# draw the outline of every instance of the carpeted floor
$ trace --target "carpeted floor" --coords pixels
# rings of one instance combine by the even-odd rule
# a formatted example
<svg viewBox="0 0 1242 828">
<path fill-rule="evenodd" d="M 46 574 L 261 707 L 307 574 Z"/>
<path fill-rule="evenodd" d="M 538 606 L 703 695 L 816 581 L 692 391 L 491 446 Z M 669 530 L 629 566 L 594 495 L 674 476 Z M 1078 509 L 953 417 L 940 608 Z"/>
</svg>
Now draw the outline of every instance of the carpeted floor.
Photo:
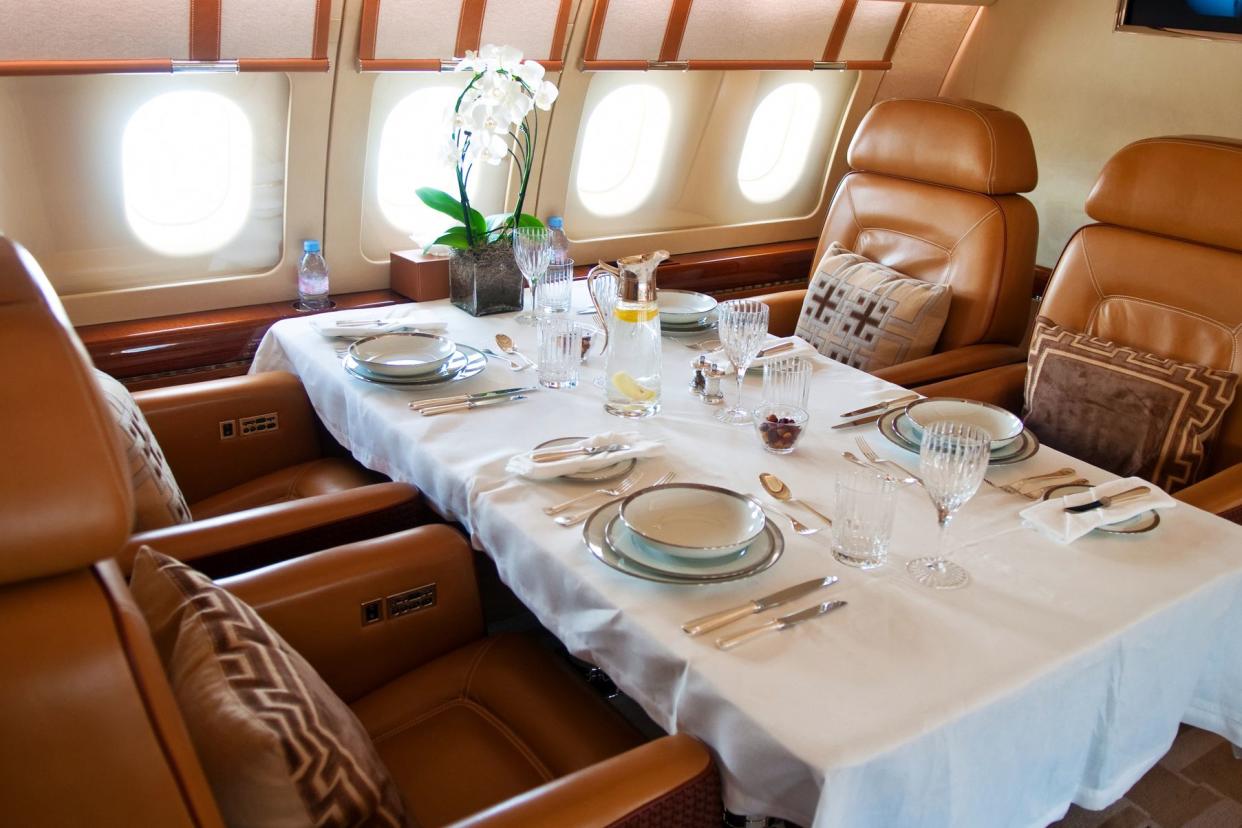
<svg viewBox="0 0 1242 828">
<path fill-rule="evenodd" d="M 1234 757 L 1231 745 L 1216 735 L 1183 725 L 1173 746 L 1166 756 L 1133 787 L 1124 798 L 1103 811 L 1094 812 L 1073 806 L 1066 817 L 1049 828 L 1242 828 L 1242 761 Z"/>
</svg>

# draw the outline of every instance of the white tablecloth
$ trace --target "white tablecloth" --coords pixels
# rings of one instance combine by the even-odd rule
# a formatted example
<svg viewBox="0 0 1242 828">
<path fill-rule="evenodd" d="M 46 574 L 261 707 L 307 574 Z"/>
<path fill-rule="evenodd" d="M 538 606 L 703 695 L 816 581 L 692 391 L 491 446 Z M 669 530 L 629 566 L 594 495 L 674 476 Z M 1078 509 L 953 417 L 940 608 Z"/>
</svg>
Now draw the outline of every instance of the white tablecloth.
<svg viewBox="0 0 1242 828">
<path fill-rule="evenodd" d="M 586 490 L 582 483 L 530 483 L 502 472 L 509 456 L 546 439 L 607 431 L 623 424 L 603 411 L 597 358 L 576 391 L 541 391 L 527 402 L 426 419 L 406 409 L 409 399 L 443 395 L 368 385 L 345 375 L 333 347 L 300 319 L 275 324 L 260 346 L 253 371 L 290 370 L 300 375 L 325 425 L 364 465 L 417 485 L 445 516 L 461 521 L 496 562 L 502 579 L 575 654 L 600 666 L 665 729 L 693 734 L 711 746 L 723 769 L 728 807 L 735 812 L 779 816 L 806 825 L 858 828 L 1042 826 L 1060 817 L 1071 802 L 1097 810 L 1118 798 L 1169 749 L 1181 720 L 1242 742 L 1242 528 L 1183 505 L 1163 513 L 1158 531 L 1128 538 L 1094 535 L 1063 548 L 1020 526 L 1016 513 L 1027 501 L 985 487 L 953 523 L 956 557 L 974 576 L 970 587 L 949 593 L 924 589 L 904 575 L 904 561 L 934 550 L 935 513 L 920 488 L 903 488 L 889 566 L 864 574 L 832 560 L 826 533 L 804 538 L 786 530 L 787 554 L 774 568 L 752 579 L 722 585 L 682 587 L 635 580 L 599 564 L 585 549 L 578 529 L 557 528 L 539 509 Z M 668 443 L 667 456 L 643 462 L 649 480 L 671 468 L 679 477 L 759 494 L 758 472 L 777 472 L 798 495 L 830 509 L 833 476 L 850 467 L 840 455 L 861 432 L 884 454 L 911 467 L 918 459 L 887 444 L 873 427 L 834 433 L 835 414 L 893 395 L 891 385 L 824 359 L 812 379 L 810 428 L 793 456 L 765 454 L 750 428 L 723 426 L 686 390 L 692 353 L 676 340 L 665 340 L 663 413 L 624 426 Z M 725 653 L 678 630 L 683 621 L 825 573 L 840 575 L 841 583 L 819 596 L 850 601 L 845 610 Z M 424 303 L 449 319 L 449 336 L 482 347 L 501 329 L 532 354 L 535 334 L 504 317 L 473 319 L 444 303 Z M 1047 448 L 1026 463 L 990 474 L 997 483 L 1071 464 L 1098 482 L 1108 476 Z M 525 384 L 535 378 L 494 361 L 483 375 L 449 387 L 455 394 Z M 760 383 L 751 379 L 748 392 L 756 403 Z M 586 306 L 579 284 L 575 307 Z"/>
</svg>

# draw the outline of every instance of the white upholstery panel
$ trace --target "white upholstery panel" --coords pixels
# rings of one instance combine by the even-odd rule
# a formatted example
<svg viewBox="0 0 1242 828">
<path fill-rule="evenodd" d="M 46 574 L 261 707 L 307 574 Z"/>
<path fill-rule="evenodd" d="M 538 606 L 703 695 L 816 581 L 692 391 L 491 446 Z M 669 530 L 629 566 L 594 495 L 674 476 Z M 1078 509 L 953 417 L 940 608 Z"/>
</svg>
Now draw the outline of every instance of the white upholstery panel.
<svg viewBox="0 0 1242 828">
<path fill-rule="evenodd" d="M 882 60 L 884 56 L 896 25 L 904 8 L 904 3 L 885 0 L 862 0 L 857 7 L 844 40 L 839 57 L 842 60 Z"/>
<path fill-rule="evenodd" d="M 74 0 L 0 0 L 0 61 L 189 59 L 189 1 L 185 0 L 127 0 L 123 3 Z"/>
<path fill-rule="evenodd" d="M 461 0 L 385 0 L 380 5 L 376 42 L 375 59 L 418 59 L 451 58 L 454 54 L 462 4 Z"/>
<path fill-rule="evenodd" d="M 601 60 L 658 60 L 671 8 L 671 0 L 610 0 L 596 59 Z"/>
<path fill-rule="evenodd" d="M 561 60 L 564 56 L 551 54 L 555 26 L 560 4 L 559 0 L 543 0 L 533 3 L 528 0 L 488 0 L 482 25 L 480 44 L 510 45 L 520 49 L 526 58 L 541 60 Z"/>
<path fill-rule="evenodd" d="M 317 3 L 313 0 L 223 0 L 221 16 L 221 59 L 247 58 L 251 59 L 312 58 L 315 19 Z"/>
<path fill-rule="evenodd" d="M 786 0 L 779 4 L 757 3 L 752 0 L 695 0 L 691 7 L 679 57 L 683 60 L 820 60 L 842 4 L 842 0 Z"/>
</svg>

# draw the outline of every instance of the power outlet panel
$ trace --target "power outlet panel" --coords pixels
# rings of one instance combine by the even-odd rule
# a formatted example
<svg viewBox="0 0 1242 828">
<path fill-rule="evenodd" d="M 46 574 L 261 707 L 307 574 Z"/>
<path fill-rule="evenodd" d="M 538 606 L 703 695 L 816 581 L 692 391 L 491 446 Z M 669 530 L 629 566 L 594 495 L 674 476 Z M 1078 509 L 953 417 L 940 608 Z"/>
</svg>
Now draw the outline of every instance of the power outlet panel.
<svg viewBox="0 0 1242 828">
<path fill-rule="evenodd" d="M 434 606 L 436 602 L 436 584 L 432 583 L 409 591 L 390 596 L 387 599 L 388 618 L 395 618 Z"/>
<path fill-rule="evenodd" d="M 277 413 L 274 412 L 265 414 L 248 417 L 240 418 L 239 422 L 240 428 L 240 432 L 243 436 L 272 431 L 277 430 L 279 426 Z"/>
</svg>

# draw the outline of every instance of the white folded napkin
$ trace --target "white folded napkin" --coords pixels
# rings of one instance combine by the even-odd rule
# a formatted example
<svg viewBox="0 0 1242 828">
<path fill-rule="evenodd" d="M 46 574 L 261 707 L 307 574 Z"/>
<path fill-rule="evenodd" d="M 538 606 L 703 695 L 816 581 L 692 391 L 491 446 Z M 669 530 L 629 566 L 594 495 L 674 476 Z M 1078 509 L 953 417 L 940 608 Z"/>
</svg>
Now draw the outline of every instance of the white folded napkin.
<svg viewBox="0 0 1242 828">
<path fill-rule="evenodd" d="M 767 363 L 799 356 L 813 356 L 818 353 L 812 345 L 798 336 L 774 338 L 762 344 L 761 350 L 771 348 L 786 342 L 793 342 L 793 347 L 768 356 L 756 358 L 750 365 L 750 370 L 761 367 Z M 709 354 L 717 364 L 727 371 L 732 370 L 732 365 L 723 348 Z"/>
<path fill-rule="evenodd" d="M 525 452 L 512 457 L 506 466 L 507 471 L 534 480 L 549 479 L 570 474 L 604 468 L 625 459 L 658 455 L 663 452 L 663 446 L 659 441 L 644 440 L 638 432 L 606 432 L 569 444 Z M 581 455 L 553 462 L 534 462 L 534 454 L 611 445 L 612 444 L 630 445 L 630 449 L 592 456 Z"/>
<path fill-rule="evenodd" d="M 430 333 L 439 333 L 447 329 L 447 324 L 430 311 L 418 308 L 415 304 L 405 304 L 392 307 L 362 309 L 345 313 L 324 314 L 311 318 L 310 324 L 321 335 L 331 338 L 361 338 L 399 330 L 415 330 Z M 376 320 L 375 324 L 360 325 L 347 323 L 366 320 Z"/>
<path fill-rule="evenodd" d="M 1177 504 L 1175 500 L 1152 484 L 1137 477 L 1131 477 L 1105 483 L 1086 491 L 1037 503 L 1021 511 L 1020 516 L 1023 520 L 1057 542 L 1064 544 L 1071 543 L 1102 525 L 1119 522 L 1153 509 L 1171 508 Z M 1102 508 L 1080 513 L 1071 513 L 1063 511 L 1068 507 L 1087 504 L 1108 495 L 1117 494 L 1139 486 L 1148 486 L 1152 491 L 1141 498 L 1130 500 L 1109 508 Z"/>
</svg>

